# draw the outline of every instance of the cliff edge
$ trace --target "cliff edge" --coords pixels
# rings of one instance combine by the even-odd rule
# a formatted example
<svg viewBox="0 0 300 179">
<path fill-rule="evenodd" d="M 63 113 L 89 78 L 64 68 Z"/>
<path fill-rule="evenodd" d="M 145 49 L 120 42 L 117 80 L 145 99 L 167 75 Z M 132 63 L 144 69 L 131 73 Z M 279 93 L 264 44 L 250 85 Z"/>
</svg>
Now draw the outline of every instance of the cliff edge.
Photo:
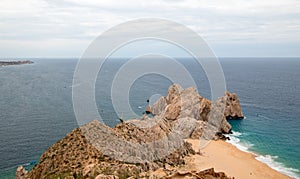
<svg viewBox="0 0 300 179">
<path fill-rule="evenodd" d="M 226 118 L 229 116 L 241 116 L 242 114 L 237 96 L 227 92 L 224 96 L 213 102 L 199 95 L 196 88 L 192 87 L 185 89 L 175 83 L 168 89 L 168 95 L 159 99 L 151 108 L 152 117 L 145 115 L 138 119 L 128 120 L 119 124 L 113 128 L 107 126 L 97 120 L 93 121 L 73 130 L 66 137 L 54 144 L 41 156 L 40 162 L 28 173 L 20 166 L 15 174 L 17 179 L 25 178 L 38 179 L 47 178 L 146 178 L 152 177 L 165 178 L 180 178 L 184 177 L 191 178 L 229 178 L 223 173 L 218 173 L 211 169 L 203 171 L 179 171 L 177 167 L 185 164 L 184 158 L 189 155 L 195 155 L 200 154 L 200 151 L 194 151 L 190 144 L 185 140 L 189 138 L 201 139 L 203 148 L 208 140 L 223 138 L 222 133 L 231 133 L 231 127 Z M 236 97 L 233 103 L 232 95 Z"/>
</svg>

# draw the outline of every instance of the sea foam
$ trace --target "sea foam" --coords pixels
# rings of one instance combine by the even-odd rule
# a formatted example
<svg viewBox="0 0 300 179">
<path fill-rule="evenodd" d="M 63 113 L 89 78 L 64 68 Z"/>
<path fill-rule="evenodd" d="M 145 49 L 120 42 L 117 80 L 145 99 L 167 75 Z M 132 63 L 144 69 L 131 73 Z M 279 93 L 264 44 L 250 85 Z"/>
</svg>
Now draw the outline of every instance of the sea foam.
<svg viewBox="0 0 300 179">
<path fill-rule="evenodd" d="M 226 137 L 230 137 L 230 140 L 227 140 L 227 142 L 235 146 L 240 150 L 245 152 L 249 152 L 249 148 L 253 146 L 254 146 L 254 144 L 248 143 L 242 143 L 238 137 L 242 135 L 242 133 L 234 131 L 232 131 L 232 134 L 225 135 Z"/>
<path fill-rule="evenodd" d="M 276 161 L 277 158 L 278 160 L 278 156 L 266 155 L 260 155 L 251 151 L 250 148 L 255 145 L 254 144 L 246 142 L 240 142 L 242 141 L 238 138 L 241 136 L 246 134 L 244 134 L 239 132 L 233 131 L 232 130 L 232 134 L 225 135 L 231 139 L 226 141 L 235 146 L 240 150 L 246 152 L 254 154 L 256 156 L 255 159 L 261 162 L 266 164 L 273 169 L 281 173 L 291 177 L 293 178 L 300 179 L 300 177 L 296 174 L 299 173 L 299 170 L 297 169 L 285 167 L 284 164 L 281 163 Z"/>
<path fill-rule="evenodd" d="M 293 178 L 295 178 L 299 179 L 299 176 L 297 176 L 296 172 L 299 172 L 299 170 L 292 168 L 285 167 L 282 163 L 276 161 L 276 160 L 278 157 L 279 156 L 264 155 L 266 156 L 260 155 L 256 157 L 257 160 L 262 162 L 266 164 L 270 167 L 278 171 L 279 172 L 289 176 Z"/>
</svg>

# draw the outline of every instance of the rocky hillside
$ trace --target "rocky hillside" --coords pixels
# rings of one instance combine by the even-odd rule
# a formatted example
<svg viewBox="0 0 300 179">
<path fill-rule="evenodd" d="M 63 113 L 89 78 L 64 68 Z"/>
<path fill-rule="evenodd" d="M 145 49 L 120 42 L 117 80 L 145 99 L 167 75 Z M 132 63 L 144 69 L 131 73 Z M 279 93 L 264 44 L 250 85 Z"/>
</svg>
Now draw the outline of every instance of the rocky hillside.
<svg viewBox="0 0 300 179">
<path fill-rule="evenodd" d="M 34 179 L 51 178 L 126 178 L 130 177 L 135 178 L 152 177 L 163 178 L 179 178 L 183 177 L 200 178 L 228 178 L 222 173 L 217 173 L 212 169 L 205 171 L 188 171 L 182 172 L 178 171 L 178 166 L 185 164 L 184 156 L 199 154 L 193 150 L 190 143 L 185 140 L 189 138 L 196 138 L 204 141 L 203 146 L 205 145 L 205 141 L 222 137 L 222 133 L 229 133 L 231 130 L 231 126 L 226 120 L 229 116 L 233 118 L 242 118 L 242 114 L 239 102 L 237 96 L 228 92 L 224 96 L 213 102 L 200 96 L 194 87 L 183 89 L 177 84 L 170 86 L 167 96 L 161 98 L 153 105 L 149 111 L 153 114 L 153 118 L 145 115 L 140 119 L 128 120 L 120 124 L 113 128 L 107 126 L 97 120 L 95 120 L 70 132 L 66 137 L 53 145 L 42 155 L 38 164 L 28 173 L 20 166 L 17 171 L 17 178 L 30 178 Z"/>
</svg>

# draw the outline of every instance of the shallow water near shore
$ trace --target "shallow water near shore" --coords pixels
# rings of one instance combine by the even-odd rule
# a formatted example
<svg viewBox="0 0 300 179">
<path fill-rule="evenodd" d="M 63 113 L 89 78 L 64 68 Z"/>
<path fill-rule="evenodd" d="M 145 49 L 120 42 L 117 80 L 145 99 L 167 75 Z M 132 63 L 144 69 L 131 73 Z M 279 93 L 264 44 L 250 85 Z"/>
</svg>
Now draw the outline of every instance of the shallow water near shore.
<svg viewBox="0 0 300 179">
<path fill-rule="evenodd" d="M 230 121 L 234 131 L 231 142 L 244 150 L 253 152 L 258 155 L 257 159 L 268 164 L 273 168 L 291 176 L 299 177 L 300 163 L 300 112 L 298 108 L 300 104 L 300 70 L 300 59 L 284 58 L 226 58 L 220 59 L 225 75 L 228 90 L 237 93 L 241 101 L 242 109 L 246 119 L 242 120 Z M 19 66 L 9 66 L 0 68 L 0 150 L 0 178 L 13 178 L 17 165 L 26 164 L 33 160 L 38 161 L 40 155 L 51 145 L 63 137 L 74 128 L 78 127 L 72 105 L 72 81 L 77 59 L 29 59 L 36 63 Z M 108 125 L 113 126 L 118 123 L 118 116 L 114 112 L 110 95 L 110 86 L 115 74 L 124 62 L 123 60 L 112 60 L 105 64 L 99 74 L 96 85 L 96 101 L 104 121 Z M 141 115 L 146 105 L 146 99 L 155 94 L 166 95 L 167 90 L 171 83 L 168 79 L 158 75 L 148 75 L 138 79 L 131 88 L 129 97 L 131 106 L 135 113 Z M 200 66 L 190 59 L 178 59 L 186 67 L 195 79 L 200 94 L 205 97 L 210 98 L 210 90 L 208 81 Z M 124 110 L 124 118 L 132 118 Z M 28 164 L 28 168 L 33 167 Z"/>
</svg>

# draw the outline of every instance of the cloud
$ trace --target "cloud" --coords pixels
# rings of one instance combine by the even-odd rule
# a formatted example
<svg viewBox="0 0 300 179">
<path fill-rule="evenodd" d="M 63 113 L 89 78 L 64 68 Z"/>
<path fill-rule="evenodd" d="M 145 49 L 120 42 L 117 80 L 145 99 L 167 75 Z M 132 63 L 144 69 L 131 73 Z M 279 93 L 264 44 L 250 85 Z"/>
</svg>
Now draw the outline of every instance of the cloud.
<svg viewBox="0 0 300 179">
<path fill-rule="evenodd" d="M 151 17 L 162 18 L 176 21 L 191 28 L 202 36 L 213 46 L 236 44 L 275 43 L 287 43 L 300 44 L 300 2 L 297 0 L 278 0 L 274 1 L 268 0 L 225 0 L 178 0 L 174 1 L 168 0 L 153 0 L 149 1 L 135 0 L 122 1 L 112 0 L 32 0 L 16 1 L 18 0 L 1 0 L 0 19 L 0 34 L 1 38 L 0 42 L 2 47 L 9 42 L 10 44 L 24 42 L 53 42 L 58 39 L 60 43 L 71 44 L 77 41 L 86 44 L 106 30 L 118 24 L 126 21 L 143 17 Z M 13 46 L 10 48 L 4 48 L 12 53 L 17 50 Z"/>
</svg>

